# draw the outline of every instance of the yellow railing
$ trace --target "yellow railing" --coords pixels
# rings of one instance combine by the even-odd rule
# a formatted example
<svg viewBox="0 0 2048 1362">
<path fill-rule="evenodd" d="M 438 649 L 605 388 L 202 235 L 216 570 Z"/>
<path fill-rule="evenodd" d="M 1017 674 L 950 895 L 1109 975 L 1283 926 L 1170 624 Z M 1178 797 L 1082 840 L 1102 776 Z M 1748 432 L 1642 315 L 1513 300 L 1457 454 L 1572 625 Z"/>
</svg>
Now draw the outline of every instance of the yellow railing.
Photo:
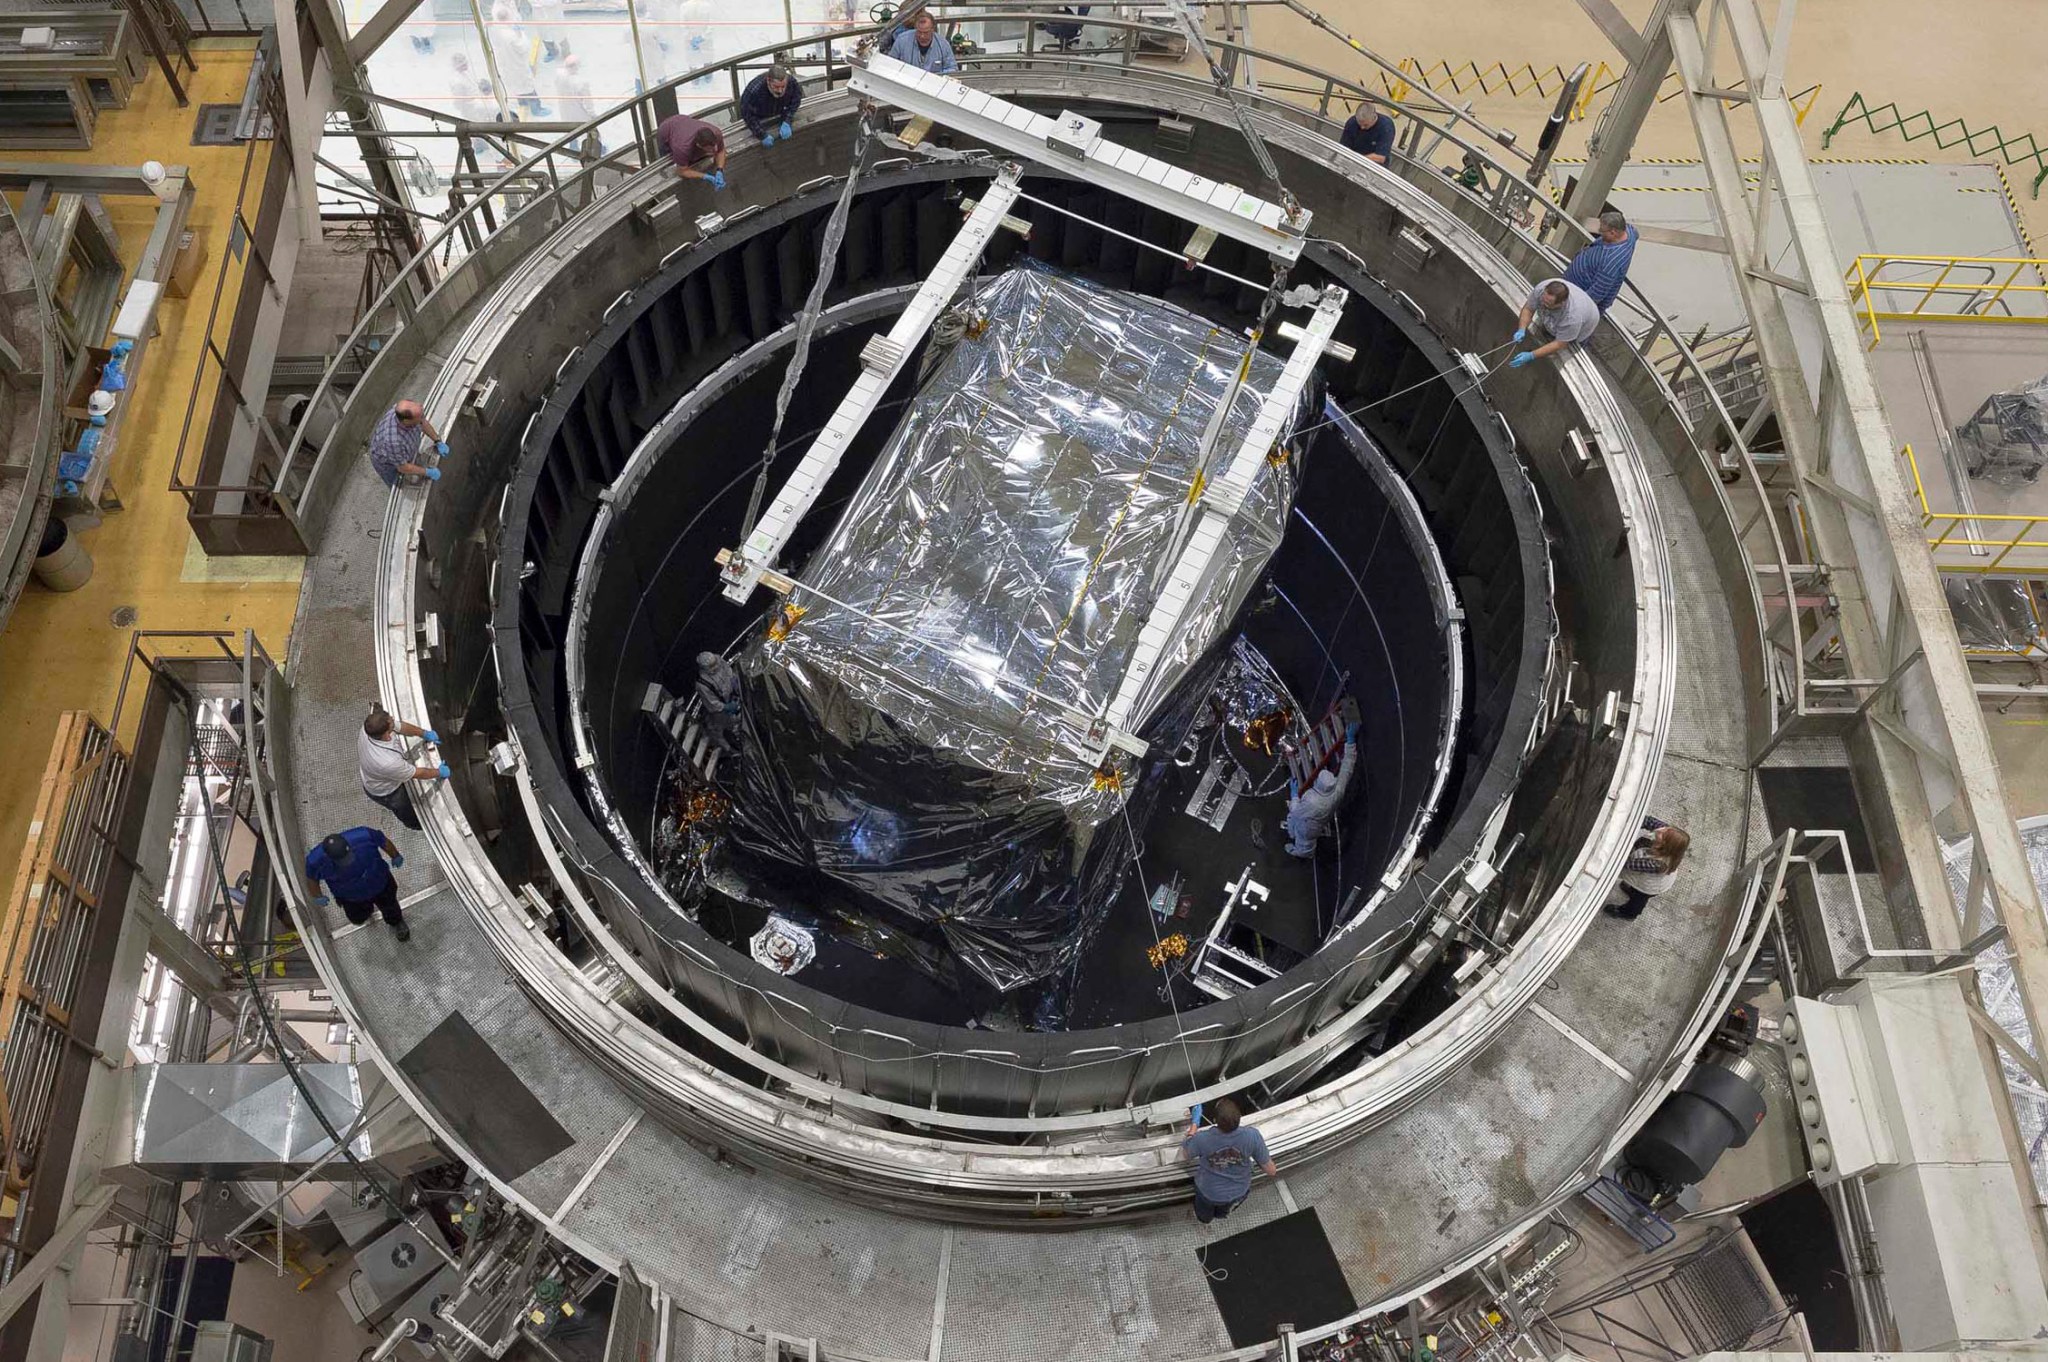
<svg viewBox="0 0 2048 1362">
<path fill-rule="evenodd" d="M 1928 547 L 1938 570 L 1944 573 L 2048 578 L 2048 516 L 1935 511 L 1930 507 L 1912 446 L 1908 443 L 1901 452 L 1910 469 Z"/>
<path fill-rule="evenodd" d="M 2048 325 L 2048 261 L 2029 257 L 1984 257 L 1859 254 L 1844 273 L 1851 300 L 1869 334 L 1868 347 L 1874 349 L 1881 342 L 1881 321 L 1955 321 Z M 1901 306 L 1889 306 L 1899 295 L 1910 295 Z M 1916 277 L 1897 277 L 1908 270 Z"/>
<path fill-rule="evenodd" d="M 1458 63 L 1409 57 L 1398 62 L 1400 76 L 1383 75 L 1380 79 L 1392 102 L 1401 103 L 1418 86 L 1437 94 L 1481 94 L 1494 97 L 1555 97 L 1570 78 L 1562 63 L 1540 68 L 1526 62 L 1515 65 L 1500 61 L 1482 65 L 1473 59 Z M 1572 106 L 1571 122 L 1586 119 L 1594 100 L 1618 86 L 1621 76 L 1605 60 L 1594 63 Z M 1822 85 L 1816 84 L 1789 96 L 1798 124 L 1802 125 L 1821 93 Z M 1676 71 L 1667 76 L 1665 84 L 1672 87 L 1659 95 L 1660 104 L 1682 93 Z"/>
<path fill-rule="evenodd" d="M 1567 69 L 1558 64 L 1540 69 L 1527 62 L 1512 66 L 1498 61 L 1484 65 L 1471 60 L 1455 64 L 1442 60 L 1428 62 L 1410 56 L 1398 62 L 1400 77 L 1381 76 L 1382 84 L 1393 103 L 1402 103 L 1417 86 L 1438 94 L 1481 94 L 1498 97 L 1555 96 L 1569 80 Z M 1590 71 L 1572 107 L 1571 121 L 1585 118 L 1592 100 L 1618 83 L 1619 75 L 1603 60 Z"/>
</svg>

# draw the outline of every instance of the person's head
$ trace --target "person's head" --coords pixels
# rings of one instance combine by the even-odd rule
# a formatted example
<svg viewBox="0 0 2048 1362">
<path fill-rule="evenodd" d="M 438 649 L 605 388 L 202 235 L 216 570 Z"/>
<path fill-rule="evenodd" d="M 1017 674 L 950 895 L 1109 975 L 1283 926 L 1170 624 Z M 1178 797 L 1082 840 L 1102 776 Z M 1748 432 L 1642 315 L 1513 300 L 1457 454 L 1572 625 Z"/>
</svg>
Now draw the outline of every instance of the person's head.
<svg viewBox="0 0 2048 1362">
<path fill-rule="evenodd" d="M 564 57 L 561 63 L 561 72 L 566 75 L 574 75 L 580 71 L 580 59 L 577 55 L 571 54 Z"/>
<path fill-rule="evenodd" d="M 346 865 L 352 858 L 352 850 L 346 838 L 337 832 L 324 838 L 321 845 L 328 858 L 337 866 Z"/>
<path fill-rule="evenodd" d="M 1689 835 L 1682 829 L 1668 825 L 1657 830 L 1651 841 L 1651 850 L 1666 866 L 1668 871 L 1675 871 L 1680 865 L 1689 847 Z"/>
<path fill-rule="evenodd" d="M 720 654 L 708 651 L 704 651 L 696 655 L 696 662 L 700 671 L 708 671 L 718 666 L 723 660 Z"/>
<path fill-rule="evenodd" d="M 766 74 L 766 85 L 770 94 L 779 99 L 787 93 L 790 76 L 789 69 L 778 64 L 770 67 Z"/>
<path fill-rule="evenodd" d="M 716 154 L 719 141 L 719 132 L 708 124 L 697 131 L 692 140 L 691 148 L 697 157 L 709 157 Z"/>
<path fill-rule="evenodd" d="M 1234 1100 L 1226 1097 L 1217 1100 L 1209 1105 L 1208 1109 L 1217 1128 L 1225 1134 L 1234 1132 L 1239 1126 L 1242 1116 L 1241 1110 Z"/>
<path fill-rule="evenodd" d="M 394 728 L 395 722 L 391 714 L 384 710 L 380 704 L 373 707 L 366 718 L 363 725 L 365 733 L 372 739 L 381 740 L 389 736 Z"/>
<path fill-rule="evenodd" d="M 466 54 L 458 52 L 451 55 L 451 68 L 459 74 L 467 74 L 470 69 L 470 63 Z"/>
<path fill-rule="evenodd" d="M 1542 305 L 1547 309 L 1557 309 L 1564 307 L 1569 295 L 1568 285 L 1562 280 L 1552 280 L 1544 285 L 1541 294 Z"/>
<path fill-rule="evenodd" d="M 1599 233 L 1602 239 L 1612 244 L 1626 239 L 1628 224 L 1624 214 L 1618 211 L 1609 209 L 1599 215 Z"/>
<path fill-rule="evenodd" d="M 419 425 L 424 417 L 423 408 L 419 402 L 408 399 L 397 402 L 394 409 L 400 425 L 409 428 Z"/>
<path fill-rule="evenodd" d="M 1375 126 L 1380 116 L 1378 109 L 1370 99 L 1361 99 L 1354 116 L 1358 125 L 1362 129 L 1369 129 Z"/>
<path fill-rule="evenodd" d="M 914 30 L 920 45 L 928 45 L 933 39 L 936 29 L 936 22 L 929 10 L 920 10 L 914 21 Z"/>
<path fill-rule="evenodd" d="M 1318 774 L 1313 784 L 1315 790 L 1326 795 L 1334 792 L 1337 787 L 1338 781 L 1337 776 L 1332 771 L 1325 769 Z"/>
<path fill-rule="evenodd" d="M 517 14 L 512 4 L 507 0 L 499 0 L 492 8 L 492 20 L 497 23 L 508 24 L 517 22 Z"/>
</svg>

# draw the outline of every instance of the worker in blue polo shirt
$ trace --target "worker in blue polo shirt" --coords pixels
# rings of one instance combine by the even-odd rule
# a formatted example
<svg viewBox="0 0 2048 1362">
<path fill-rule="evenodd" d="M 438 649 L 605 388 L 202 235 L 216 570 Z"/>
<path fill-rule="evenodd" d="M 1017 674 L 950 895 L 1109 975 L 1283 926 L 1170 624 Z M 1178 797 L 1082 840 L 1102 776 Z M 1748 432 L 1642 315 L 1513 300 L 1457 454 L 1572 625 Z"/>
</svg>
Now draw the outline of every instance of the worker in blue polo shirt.
<svg viewBox="0 0 2048 1362">
<path fill-rule="evenodd" d="M 1626 280 L 1639 234 L 1621 212 L 1609 209 L 1600 215 L 1595 239 L 1575 256 L 1562 277 L 1584 291 L 1604 314 L 1616 300 Z"/>
<path fill-rule="evenodd" d="M 1357 109 L 1346 122 L 1340 135 L 1340 144 L 1359 155 L 1383 165 L 1387 165 L 1394 143 L 1394 126 L 1391 118 L 1377 109 L 1370 99 L 1361 99 Z"/>
<path fill-rule="evenodd" d="M 373 908 L 394 928 L 399 941 L 408 941 L 411 934 L 401 910 L 391 869 L 403 866 L 403 857 L 386 836 L 372 827 L 358 826 L 326 837 L 306 854 L 305 870 L 312 887 L 312 904 L 317 907 L 329 903 L 329 892 L 353 925 L 368 922 Z"/>
</svg>

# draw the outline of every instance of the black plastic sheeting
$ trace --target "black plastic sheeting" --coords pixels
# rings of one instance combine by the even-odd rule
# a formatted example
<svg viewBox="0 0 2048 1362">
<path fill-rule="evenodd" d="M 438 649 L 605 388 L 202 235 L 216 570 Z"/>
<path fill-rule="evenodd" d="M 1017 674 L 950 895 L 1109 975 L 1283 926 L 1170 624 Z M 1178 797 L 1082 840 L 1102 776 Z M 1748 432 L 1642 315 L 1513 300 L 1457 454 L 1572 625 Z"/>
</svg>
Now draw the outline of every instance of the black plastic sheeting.
<svg viewBox="0 0 2048 1362">
<path fill-rule="evenodd" d="M 954 956 L 998 988 L 1011 990 L 1061 972 L 1084 946 L 1128 868 L 1156 774 L 1179 741 L 1284 533 L 1296 479 L 1291 463 L 1272 465 L 1227 534 L 1217 570 L 1183 617 L 1183 642 L 1160 663 L 1170 677 L 1139 730 L 1152 751 L 1113 782 L 1100 779 L 1084 716 L 1101 712 L 1121 681 L 1173 552 L 1206 426 L 1244 355 L 1245 339 L 1169 305 L 1024 265 L 981 287 L 975 303 L 989 327 L 936 359 L 921 392 L 824 546 L 797 575 L 805 583 L 740 650 L 744 703 L 727 784 L 734 806 L 730 837 L 743 850 L 828 875 L 885 913 L 939 930 Z M 1260 351 L 1224 425 L 1218 459 L 1235 451 L 1282 364 Z"/>
</svg>

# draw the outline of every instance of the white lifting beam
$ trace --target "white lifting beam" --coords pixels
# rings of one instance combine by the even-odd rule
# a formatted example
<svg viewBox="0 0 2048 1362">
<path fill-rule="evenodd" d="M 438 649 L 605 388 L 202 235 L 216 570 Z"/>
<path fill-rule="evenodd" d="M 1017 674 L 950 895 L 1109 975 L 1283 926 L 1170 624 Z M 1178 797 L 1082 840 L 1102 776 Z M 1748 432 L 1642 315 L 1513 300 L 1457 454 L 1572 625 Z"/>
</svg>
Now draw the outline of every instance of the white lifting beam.
<svg viewBox="0 0 2048 1362">
<path fill-rule="evenodd" d="M 1312 214 L 1298 207 L 1293 212 L 1233 185 L 1217 183 L 1103 138 L 1097 122 L 1067 111 L 1051 119 L 953 80 L 878 53 L 854 57 L 850 86 L 854 91 L 955 129 L 1000 150 L 1072 173 L 1081 179 L 1292 262 L 1299 258 Z"/>
<path fill-rule="evenodd" d="M 1013 163 L 1004 166 L 915 296 L 885 337 L 874 337 L 862 351 L 860 374 L 798 466 L 736 553 L 721 554 L 724 596 L 743 604 L 776 564 L 791 535 L 821 493 L 844 454 L 907 361 L 964 281 L 972 274 L 986 244 L 998 229 L 1017 222 L 1005 216 L 1020 192 L 1022 167 Z"/>
<path fill-rule="evenodd" d="M 1288 415 L 1297 405 L 1317 361 L 1326 352 L 1349 297 L 1348 292 L 1333 285 L 1323 289 L 1315 311 L 1272 389 L 1268 392 L 1251 427 L 1219 477 L 1191 492 L 1198 517 L 1139 635 L 1137 646 L 1102 720 L 1103 733 L 1129 731 L 1148 695 L 1148 685 L 1162 661 L 1172 652 L 1185 610 L 1209 581 L 1228 530 L 1276 446 Z"/>
</svg>

